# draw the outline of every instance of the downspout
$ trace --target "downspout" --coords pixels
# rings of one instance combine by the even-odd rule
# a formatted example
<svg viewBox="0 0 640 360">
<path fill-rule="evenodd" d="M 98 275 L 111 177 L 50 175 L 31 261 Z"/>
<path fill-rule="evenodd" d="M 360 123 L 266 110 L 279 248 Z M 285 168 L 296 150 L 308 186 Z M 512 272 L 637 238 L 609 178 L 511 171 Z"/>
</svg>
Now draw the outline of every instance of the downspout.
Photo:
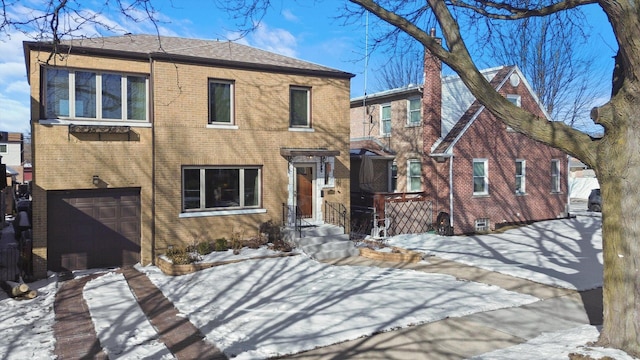
<svg viewBox="0 0 640 360">
<path fill-rule="evenodd" d="M 453 194 L 453 164 L 454 156 L 452 155 L 448 158 L 450 159 L 449 164 L 449 189 L 450 187 L 449 196 L 449 200 L 450 206 L 449 204 L 450 224 L 451 228 L 453 229 L 454 219 Z"/>
<path fill-rule="evenodd" d="M 150 74 L 149 85 L 149 115 L 151 122 L 151 144 L 152 158 L 151 165 L 152 163 L 151 176 L 151 203 L 152 201 L 151 210 L 152 211 L 151 218 L 151 263 L 155 265 L 156 239 L 156 200 L 155 202 L 156 194 L 156 164 L 155 131 L 154 110 L 155 108 L 153 98 L 154 90 L 154 62 L 152 56 L 149 55 Z"/>
<path fill-rule="evenodd" d="M 571 158 L 567 153 L 567 166 L 565 174 L 566 174 L 566 186 L 567 184 L 566 190 L 567 196 L 565 208 L 565 213 L 567 218 L 571 217 L 570 216 L 570 207 L 571 199 L 570 201 L 571 196 L 570 191 L 570 180 L 569 176 L 570 170 L 570 164 Z"/>
</svg>

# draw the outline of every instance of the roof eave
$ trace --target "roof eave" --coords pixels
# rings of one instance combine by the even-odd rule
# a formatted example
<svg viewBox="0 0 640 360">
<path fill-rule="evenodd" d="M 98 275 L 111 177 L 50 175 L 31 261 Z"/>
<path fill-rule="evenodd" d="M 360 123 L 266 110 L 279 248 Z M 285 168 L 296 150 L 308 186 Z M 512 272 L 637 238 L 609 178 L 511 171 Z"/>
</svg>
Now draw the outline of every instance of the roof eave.
<svg viewBox="0 0 640 360">
<path fill-rule="evenodd" d="M 132 51 L 106 49 L 78 46 L 58 45 L 58 51 L 63 51 L 67 53 L 90 55 L 95 55 L 113 58 L 124 58 L 136 60 L 147 60 L 151 59 L 181 63 L 210 65 L 228 68 L 263 71 L 270 72 L 334 78 L 351 79 L 356 75 L 347 72 L 326 70 L 305 69 L 283 66 L 224 60 L 158 52 L 145 53 Z M 53 44 L 38 42 L 24 42 L 25 54 L 31 50 L 52 51 L 54 47 Z"/>
</svg>

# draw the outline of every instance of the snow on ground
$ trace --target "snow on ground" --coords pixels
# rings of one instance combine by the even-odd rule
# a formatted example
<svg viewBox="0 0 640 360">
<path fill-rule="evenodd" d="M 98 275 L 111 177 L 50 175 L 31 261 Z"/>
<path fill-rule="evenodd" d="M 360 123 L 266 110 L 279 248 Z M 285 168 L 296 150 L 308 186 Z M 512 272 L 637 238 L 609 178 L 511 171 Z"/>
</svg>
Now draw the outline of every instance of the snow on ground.
<svg viewBox="0 0 640 360">
<path fill-rule="evenodd" d="M 123 275 L 119 273 L 110 272 L 90 281 L 84 287 L 84 297 L 91 314 L 97 336 L 105 352 L 111 360 L 118 359 L 173 359 L 174 357 L 162 342 L 158 341 L 158 334 L 147 319 L 135 299 Z"/>
<path fill-rule="evenodd" d="M 255 260 L 231 264 L 179 277 L 168 277 L 155 268 L 141 268 L 172 302 L 181 313 L 188 317 L 203 334 L 229 356 L 238 356 L 237 359 L 253 359 L 295 353 L 402 327 L 494 309 L 517 306 L 538 301 L 536 297 L 507 291 L 496 286 L 456 280 L 453 276 L 412 271 L 357 266 L 339 267 L 316 262 L 304 256 Z"/>
<path fill-rule="evenodd" d="M 546 333 L 525 343 L 473 357 L 470 360 L 538 360 L 542 359 L 549 360 L 567 360 L 570 353 L 577 353 L 590 356 L 593 359 L 600 359 L 631 360 L 635 359 L 622 351 L 585 345 L 598 339 L 599 331 L 595 326 L 588 325 L 585 325 L 568 330 Z"/>
<path fill-rule="evenodd" d="M 49 278 L 28 284 L 32 290 L 37 290 L 39 295 L 35 298 L 30 300 L 15 300 L 8 297 L 4 291 L 0 291 L 0 359 L 14 359 L 19 360 L 52 358 L 55 342 L 53 334 L 53 326 L 55 315 L 53 310 L 55 294 L 57 290 L 56 276 L 54 275 Z"/>
<path fill-rule="evenodd" d="M 533 302 L 535 298 L 479 283 L 457 281 L 451 276 L 404 270 L 361 267 L 337 267 L 313 261 L 301 255 L 291 257 L 245 261 L 222 266 L 179 277 L 165 276 L 155 266 L 139 267 L 205 335 L 228 354 L 239 354 L 238 358 L 261 358 L 277 354 L 285 354 L 339 342 L 365 335 L 443 318 Z M 581 216 L 576 219 L 545 222 L 499 234 L 465 237 L 404 236 L 391 239 L 390 243 L 419 249 L 429 253 L 513 275 L 562 286 L 584 289 L 602 285 L 601 235 L 599 219 Z M 101 344 L 112 358 L 170 358 L 138 306 L 122 275 L 109 271 L 103 276 L 88 282 L 84 292 Z M 54 342 L 53 331 L 54 318 L 53 305 L 57 285 L 54 277 L 30 285 L 39 290 L 39 296 L 32 300 L 17 301 L 0 294 L 0 359 L 53 359 Z M 632 359 L 621 351 L 584 346 L 598 338 L 597 327 L 587 325 L 566 331 L 544 334 L 523 344 L 485 354 L 475 359 L 524 359 L 531 353 L 531 359 L 565 359 L 568 352 L 577 352 L 599 358 L 606 356 L 620 360 Z M 239 259 L 226 253 L 211 253 L 204 261 L 222 261 Z M 241 257 L 273 255 L 264 249 L 254 250 L 242 249 Z"/>
<path fill-rule="evenodd" d="M 386 244 L 416 251 L 481 268 L 554 286 L 571 289 L 586 290 L 602 286 L 603 272 L 601 218 L 594 216 L 579 216 L 575 218 L 546 221 L 535 223 L 529 226 L 512 229 L 502 233 L 484 235 L 444 237 L 432 234 L 417 234 L 401 235 L 390 238 Z"/>
</svg>

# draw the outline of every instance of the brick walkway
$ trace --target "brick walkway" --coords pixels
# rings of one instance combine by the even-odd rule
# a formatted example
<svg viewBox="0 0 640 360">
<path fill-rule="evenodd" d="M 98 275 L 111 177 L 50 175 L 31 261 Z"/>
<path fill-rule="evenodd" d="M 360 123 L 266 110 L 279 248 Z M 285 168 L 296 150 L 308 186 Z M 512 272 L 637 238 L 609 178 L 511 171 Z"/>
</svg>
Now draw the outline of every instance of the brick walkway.
<svg viewBox="0 0 640 360">
<path fill-rule="evenodd" d="M 173 305 L 147 277 L 133 268 L 129 267 L 121 270 L 144 313 L 159 334 L 160 339 L 177 359 L 208 359 L 217 360 L 228 359 L 225 355 L 213 345 L 205 341 L 201 332 L 187 319 L 178 316 L 178 311 Z M 85 283 L 101 275 L 98 274 L 64 282 L 57 293 L 54 306 L 55 314 L 54 334 L 56 339 L 56 343 L 54 352 L 59 360 L 70 359 L 108 359 L 107 355 L 103 352 L 93 326 L 87 305 L 82 295 Z"/>
<path fill-rule="evenodd" d="M 140 305 L 143 311 L 160 336 L 160 340 L 164 342 L 168 349 L 179 359 L 228 359 L 225 355 L 213 345 L 205 341 L 202 334 L 189 320 L 179 316 L 176 308 L 146 276 L 133 268 L 124 268 L 123 273 Z"/>
<path fill-rule="evenodd" d="M 83 289 L 87 282 L 99 276 L 98 274 L 64 282 L 56 294 L 54 305 L 55 316 L 54 335 L 56 340 L 54 352 L 58 360 L 73 359 L 108 359 L 107 355 L 103 352 L 98 340 L 89 312 L 88 307 L 82 295 Z"/>
</svg>

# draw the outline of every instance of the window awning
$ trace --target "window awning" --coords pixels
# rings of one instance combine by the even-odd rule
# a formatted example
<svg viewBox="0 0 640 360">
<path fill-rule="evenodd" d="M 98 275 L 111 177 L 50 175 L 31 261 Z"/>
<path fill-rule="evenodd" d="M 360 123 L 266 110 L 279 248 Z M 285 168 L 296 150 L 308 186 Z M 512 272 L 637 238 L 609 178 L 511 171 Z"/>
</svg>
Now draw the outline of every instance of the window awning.
<svg viewBox="0 0 640 360">
<path fill-rule="evenodd" d="M 281 156 L 285 157 L 308 156 L 318 156 L 322 157 L 339 156 L 341 151 L 337 150 L 331 150 L 320 148 L 281 148 L 280 151 Z"/>
</svg>

